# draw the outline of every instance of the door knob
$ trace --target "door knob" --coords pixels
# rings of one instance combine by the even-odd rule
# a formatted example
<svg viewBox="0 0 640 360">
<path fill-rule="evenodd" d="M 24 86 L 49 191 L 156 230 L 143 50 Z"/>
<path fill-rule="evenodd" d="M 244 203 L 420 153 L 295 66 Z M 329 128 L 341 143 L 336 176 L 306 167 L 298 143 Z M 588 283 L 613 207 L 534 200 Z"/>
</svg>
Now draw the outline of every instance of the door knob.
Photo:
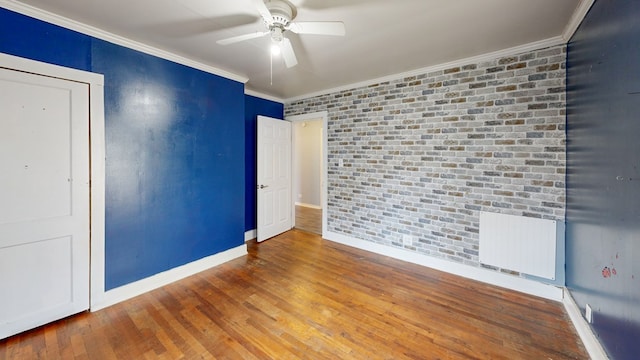
<svg viewBox="0 0 640 360">
<path fill-rule="evenodd" d="M 259 189 L 263 189 L 268 187 L 268 185 L 259 185 L 258 187 Z"/>
</svg>

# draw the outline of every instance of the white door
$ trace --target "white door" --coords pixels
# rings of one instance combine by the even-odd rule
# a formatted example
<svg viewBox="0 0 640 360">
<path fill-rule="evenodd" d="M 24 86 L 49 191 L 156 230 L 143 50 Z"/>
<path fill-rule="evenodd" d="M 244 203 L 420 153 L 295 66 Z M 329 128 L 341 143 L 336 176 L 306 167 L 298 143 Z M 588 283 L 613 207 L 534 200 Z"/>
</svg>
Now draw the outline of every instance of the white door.
<svg viewBox="0 0 640 360">
<path fill-rule="evenodd" d="M 290 122 L 258 115 L 257 150 L 257 161 L 258 165 L 257 174 L 257 206 L 258 210 L 257 227 L 257 241 L 263 241 L 279 234 L 292 228 L 291 177 L 291 161 L 292 127 Z"/>
<path fill-rule="evenodd" d="M 89 117 L 88 85 L 81 83 L 0 68 L 0 317 L 0 339 L 88 309 L 89 303 Z"/>
</svg>

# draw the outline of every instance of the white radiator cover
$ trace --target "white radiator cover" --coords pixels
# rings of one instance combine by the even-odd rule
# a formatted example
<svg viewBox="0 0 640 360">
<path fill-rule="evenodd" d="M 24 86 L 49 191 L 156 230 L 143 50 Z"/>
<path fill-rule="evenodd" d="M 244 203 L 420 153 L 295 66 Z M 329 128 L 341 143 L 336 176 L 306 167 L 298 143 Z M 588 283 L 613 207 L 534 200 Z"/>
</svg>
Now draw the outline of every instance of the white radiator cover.
<svg viewBox="0 0 640 360">
<path fill-rule="evenodd" d="M 534 276 L 552 280 L 556 280 L 556 263 L 563 264 L 565 259 L 559 259 L 559 255 L 565 256 L 558 251 L 558 237 L 563 237 L 564 233 L 563 229 L 557 221 L 487 212 L 481 212 L 479 224 L 479 258 L 481 263 Z"/>
</svg>

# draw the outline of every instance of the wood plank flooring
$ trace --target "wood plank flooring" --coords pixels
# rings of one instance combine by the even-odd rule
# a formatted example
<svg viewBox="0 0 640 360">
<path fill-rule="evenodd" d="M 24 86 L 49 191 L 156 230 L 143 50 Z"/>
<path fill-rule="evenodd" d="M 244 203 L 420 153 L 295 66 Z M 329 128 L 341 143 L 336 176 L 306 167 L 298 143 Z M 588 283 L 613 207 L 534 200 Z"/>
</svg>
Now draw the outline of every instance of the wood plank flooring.
<svg viewBox="0 0 640 360">
<path fill-rule="evenodd" d="M 0 342 L 0 359 L 545 359 L 588 359 L 587 355 L 561 304 L 488 285 L 330 242 L 307 232 L 293 230 L 259 244 L 254 241 L 248 243 L 249 255 L 100 311 L 80 314 L 7 339 Z"/>
<path fill-rule="evenodd" d="M 322 209 L 315 209 L 308 207 L 296 205 L 295 208 L 295 228 L 301 230 L 307 231 L 316 234 L 322 234 Z"/>
</svg>

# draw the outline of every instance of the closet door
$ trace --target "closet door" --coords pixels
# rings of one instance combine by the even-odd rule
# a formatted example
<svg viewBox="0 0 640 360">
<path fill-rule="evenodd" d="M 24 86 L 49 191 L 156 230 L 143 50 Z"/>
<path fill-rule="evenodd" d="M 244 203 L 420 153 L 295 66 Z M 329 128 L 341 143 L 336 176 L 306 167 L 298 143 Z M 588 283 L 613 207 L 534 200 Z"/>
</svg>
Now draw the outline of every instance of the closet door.
<svg viewBox="0 0 640 360">
<path fill-rule="evenodd" d="M 89 305 L 89 224 L 89 85 L 72 81 L 0 68 L 0 290 L 0 339 L 88 309 Z"/>
</svg>

